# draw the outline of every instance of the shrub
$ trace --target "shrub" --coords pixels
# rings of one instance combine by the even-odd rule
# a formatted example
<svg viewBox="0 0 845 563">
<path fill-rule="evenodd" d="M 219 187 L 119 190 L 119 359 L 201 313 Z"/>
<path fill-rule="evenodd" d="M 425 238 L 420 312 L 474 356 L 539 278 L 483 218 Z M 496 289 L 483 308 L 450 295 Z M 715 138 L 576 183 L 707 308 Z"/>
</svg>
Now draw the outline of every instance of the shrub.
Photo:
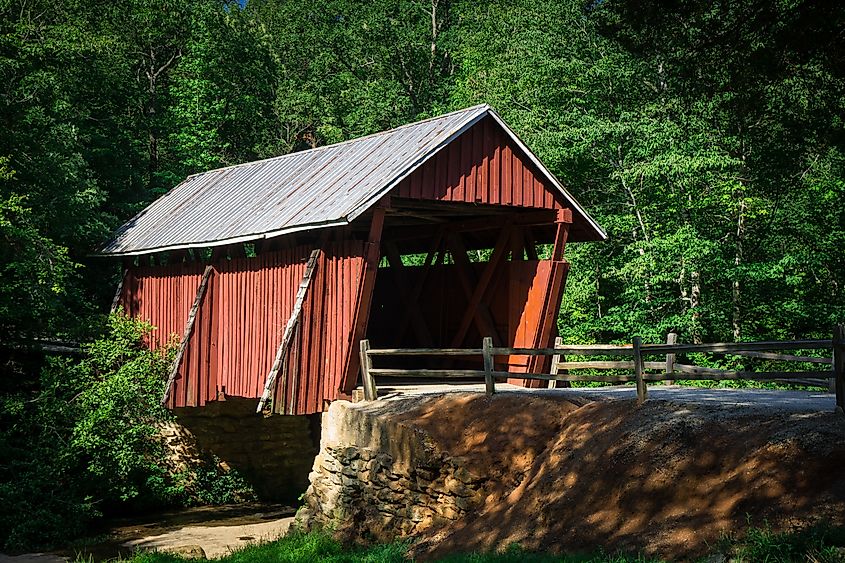
<svg viewBox="0 0 845 563">
<path fill-rule="evenodd" d="M 111 315 L 103 337 L 86 346 L 84 359 L 50 358 L 41 372 L 34 392 L 11 389 L 0 398 L 0 449 L 3 453 L 0 470 L 0 544 L 3 549 L 42 547 L 82 533 L 90 522 L 108 508 L 124 505 L 143 496 L 145 503 L 164 504 L 173 492 L 172 480 L 161 465 L 163 447 L 155 437 L 157 422 L 169 415 L 159 404 L 171 353 L 167 351 L 149 351 L 142 343 L 151 329 L 149 325 L 118 315 Z"/>
</svg>

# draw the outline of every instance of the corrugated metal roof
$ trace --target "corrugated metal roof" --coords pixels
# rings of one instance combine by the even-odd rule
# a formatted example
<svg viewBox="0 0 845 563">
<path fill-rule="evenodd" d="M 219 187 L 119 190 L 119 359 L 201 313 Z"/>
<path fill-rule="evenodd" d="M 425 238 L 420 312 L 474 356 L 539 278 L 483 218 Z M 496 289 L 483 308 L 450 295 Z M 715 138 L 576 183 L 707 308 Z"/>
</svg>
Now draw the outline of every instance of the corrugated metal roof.
<svg viewBox="0 0 845 563">
<path fill-rule="evenodd" d="M 580 206 L 558 181 L 511 131 L 489 106 L 485 104 L 353 140 L 269 159 L 209 171 L 191 176 L 145 209 L 121 227 L 100 253 L 108 255 L 133 255 L 195 247 L 207 247 L 271 237 L 303 230 L 348 224 L 371 206 L 442 147 L 487 115 L 492 115 L 569 200 L 575 212 L 583 216 L 602 238 L 607 238 L 603 230 Z"/>
</svg>

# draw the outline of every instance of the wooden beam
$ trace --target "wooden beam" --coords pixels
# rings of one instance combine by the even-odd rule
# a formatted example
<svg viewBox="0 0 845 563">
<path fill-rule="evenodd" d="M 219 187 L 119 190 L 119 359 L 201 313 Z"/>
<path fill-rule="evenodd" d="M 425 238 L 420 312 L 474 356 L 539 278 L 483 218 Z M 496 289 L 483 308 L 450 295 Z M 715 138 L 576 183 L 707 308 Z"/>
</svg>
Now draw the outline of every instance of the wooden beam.
<svg viewBox="0 0 845 563">
<path fill-rule="evenodd" d="M 433 243 L 427 254 L 422 271 L 410 295 L 409 300 L 415 303 L 419 302 L 427 278 L 435 259 L 442 261 L 442 253 L 438 254 L 438 250 L 442 241 L 446 229 L 440 228 L 434 238 Z M 397 341 L 401 343 L 410 323 L 410 315 L 406 314 L 399 325 L 398 337 Z"/>
<path fill-rule="evenodd" d="M 513 227 L 509 221 L 502 228 L 495 246 L 486 267 L 482 273 L 473 293 L 466 311 L 457 332 L 452 340 L 452 348 L 457 348 L 465 338 L 470 325 L 475 317 L 478 306 L 481 302 L 493 276 L 503 257 L 507 252 L 507 245 L 510 238 Z M 491 335 L 481 335 L 484 336 L 493 336 Z"/>
<path fill-rule="evenodd" d="M 563 258 L 570 225 L 566 220 L 568 215 L 559 213 L 556 228 L 555 242 L 553 247 L 551 259 L 551 268 L 545 293 L 543 307 L 540 318 L 540 324 L 534 344 L 538 349 L 549 345 L 556 330 L 557 319 L 568 273 L 569 265 Z M 530 358 L 528 372 L 542 372 L 546 359 L 542 357 Z"/>
<path fill-rule="evenodd" d="M 411 325 L 416 333 L 419 343 L 425 347 L 429 347 L 433 346 L 433 340 L 424 317 L 420 311 L 417 299 L 409 299 L 406 289 L 405 265 L 402 262 L 401 257 L 396 246 L 393 242 L 385 242 L 386 257 L 397 282 L 397 290 L 405 311 L 403 317 L 403 325 L 406 318 L 412 317 L 411 321 Z"/>
<path fill-rule="evenodd" d="M 359 363 L 359 341 L 365 337 L 380 256 L 380 246 L 386 209 L 391 203 L 387 196 L 374 209 L 367 241 L 364 251 L 364 265 L 357 295 L 355 309 L 353 314 L 352 329 L 348 348 L 350 352 L 346 364 L 346 368 L 341 381 L 340 393 L 349 395 L 357 384 L 357 374 L 360 368 Z"/>
<path fill-rule="evenodd" d="M 302 280 L 298 287 L 294 305 L 284 330 L 282 339 L 267 377 L 264 390 L 257 406 L 256 413 L 261 413 L 269 397 L 281 367 L 285 362 L 294 331 L 298 324 L 303 304 L 321 253 L 322 249 L 315 249 L 310 254 Z"/>
<path fill-rule="evenodd" d="M 112 302 L 110 309 L 110 313 L 115 313 L 117 310 L 120 304 L 123 288 L 127 277 L 129 273 L 129 269 L 124 267 L 122 276 L 117 286 Z"/>
<path fill-rule="evenodd" d="M 562 209 L 558 211 L 555 221 L 556 232 L 551 259 L 554 261 L 560 261 L 564 259 L 565 248 L 569 233 L 569 227 L 572 222 L 572 217 L 571 210 L 567 209 Z"/>
<path fill-rule="evenodd" d="M 361 339 L 359 348 L 363 389 L 365 400 L 369 401 L 373 401 L 377 399 L 377 387 L 373 375 L 371 374 L 372 366 L 372 361 L 368 354 L 370 346 L 368 339 Z"/>
<path fill-rule="evenodd" d="M 566 218 L 566 214 L 557 213 L 551 210 L 535 211 L 515 212 L 450 223 L 449 227 L 450 231 L 460 233 L 495 230 L 510 224 L 517 226 L 552 226 L 560 216 Z M 433 227 L 413 226 L 415 227 L 399 227 L 390 229 L 391 234 L 390 238 L 394 241 L 413 240 L 435 236 L 437 228 Z M 558 211 L 568 211 L 571 218 L 571 211 L 567 209 Z"/>
<path fill-rule="evenodd" d="M 523 261 L 525 254 L 524 230 L 519 227 L 514 227 L 510 243 L 511 257 L 511 261 Z"/>
<path fill-rule="evenodd" d="M 191 337 L 197 313 L 202 302 L 208 285 L 209 279 L 213 271 L 213 267 L 209 265 L 206 267 L 197 290 L 196 297 L 189 314 L 183 336 L 172 365 L 161 402 L 162 406 L 166 404 L 179 369 L 181 361 Z"/>
<path fill-rule="evenodd" d="M 466 297 L 467 303 L 471 302 L 475 289 L 478 284 L 471 264 L 467 256 L 467 252 L 457 235 L 452 235 L 449 246 L 453 248 L 452 254 L 459 281 Z M 499 336 L 492 317 L 486 304 L 482 302 L 474 310 L 474 321 L 480 334 L 490 335 L 494 340 L 494 345 L 500 346 L 504 343 Z"/>
<path fill-rule="evenodd" d="M 532 230 L 531 227 L 525 227 L 523 230 L 525 238 L 524 244 L 528 259 L 534 261 L 538 260 L 538 256 L 536 246 L 536 239 Z"/>
<path fill-rule="evenodd" d="M 298 342 L 299 345 L 293 347 L 293 357 L 290 363 L 292 367 L 291 380 L 291 389 L 290 396 L 288 400 L 287 410 L 285 410 L 284 397 L 278 402 L 281 406 L 281 410 L 282 414 L 289 414 L 293 415 L 295 412 L 295 406 L 297 391 L 297 384 L 299 380 L 299 371 L 300 361 L 299 352 L 302 346 L 301 329 L 301 323 L 297 323 L 292 342 Z"/>
</svg>

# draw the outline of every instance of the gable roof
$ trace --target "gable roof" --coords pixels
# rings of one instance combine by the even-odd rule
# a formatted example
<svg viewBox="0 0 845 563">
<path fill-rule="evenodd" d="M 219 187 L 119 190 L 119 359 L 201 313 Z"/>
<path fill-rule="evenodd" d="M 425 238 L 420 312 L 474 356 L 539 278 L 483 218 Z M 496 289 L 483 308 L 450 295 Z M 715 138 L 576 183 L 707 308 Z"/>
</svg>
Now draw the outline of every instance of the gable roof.
<svg viewBox="0 0 845 563">
<path fill-rule="evenodd" d="M 575 214 L 585 221 L 597 240 L 607 239 L 604 231 L 488 105 L 484 104 L 349 141 L 267 159 L 204 172 L 190 176 L 118 229 L 112 240 L 100 250 L 102 255 L 125 256 L 196 247 L 208 247 L 268 238 L 298 231 L 348 224 L 368 209 L 444 146 L 489 114 L 499 124 L 541 172 L 561 193 Z"/>
</svg>

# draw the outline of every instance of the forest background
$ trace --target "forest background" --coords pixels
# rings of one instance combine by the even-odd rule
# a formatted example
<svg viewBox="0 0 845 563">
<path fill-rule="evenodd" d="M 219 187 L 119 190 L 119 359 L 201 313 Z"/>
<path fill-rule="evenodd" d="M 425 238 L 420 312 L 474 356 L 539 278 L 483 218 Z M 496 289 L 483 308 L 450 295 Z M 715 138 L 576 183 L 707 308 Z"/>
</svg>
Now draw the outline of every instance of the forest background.
<svg viewBox="0 0 845 563">
<path fill-rule="evenodd" d="M 160 367 L 136 346 L 144 326 L 106 322 L 105 314 L 119 276 L 119 265 L 91 256 L 117 226 L 191 173 L 337 142 L 479 103 L 490 103 L 608 231 L 608 242 L 572 245 L 566 250 L 572 265 L 558 327 L 566 342 L 610 342 L 639 334 L 647 341 L 661 341 L 671 329 L 690 342 L 825 337 L 845 315 L 845 9 L 836 3 L 790 0 L 705 1 L 451 0 L 250 0 L 245 5 L 217 0 L 0 0 L 0 343 L 7 346 L 43 337 L 98 343 L 83 363 L 68 360 L 34 368 L 4 360 L 1 384 L 0 503 L 19 507 L 0 519 L 0 538 L 8 545 L 31 545 L 38 533 L 21 528 L 20 517 L 50 497 L 43 514 L 59 537 L 70 532 L 67 522 L 85 522 L 105 506 L 138 497 L 156 482 L 131 449 L 112 453 L 114 466 L 102 465 L 102 448 L 153 411 L 105 403 L 132 388 L 132 374 L 159 374 Z M 119 476 L 113 488 L 69 482 L 98 473 Z M 59 483 L 45 457 L 67 463 L 68 481 Z M 110 435 L 94 423 L 92 414 L 122 421 Z M 120 384 L 106 392 L 100 385 L 114 375 Z M 173 496 L 173 483 L 163 480 L 158 492 Z"/>
</svg>

